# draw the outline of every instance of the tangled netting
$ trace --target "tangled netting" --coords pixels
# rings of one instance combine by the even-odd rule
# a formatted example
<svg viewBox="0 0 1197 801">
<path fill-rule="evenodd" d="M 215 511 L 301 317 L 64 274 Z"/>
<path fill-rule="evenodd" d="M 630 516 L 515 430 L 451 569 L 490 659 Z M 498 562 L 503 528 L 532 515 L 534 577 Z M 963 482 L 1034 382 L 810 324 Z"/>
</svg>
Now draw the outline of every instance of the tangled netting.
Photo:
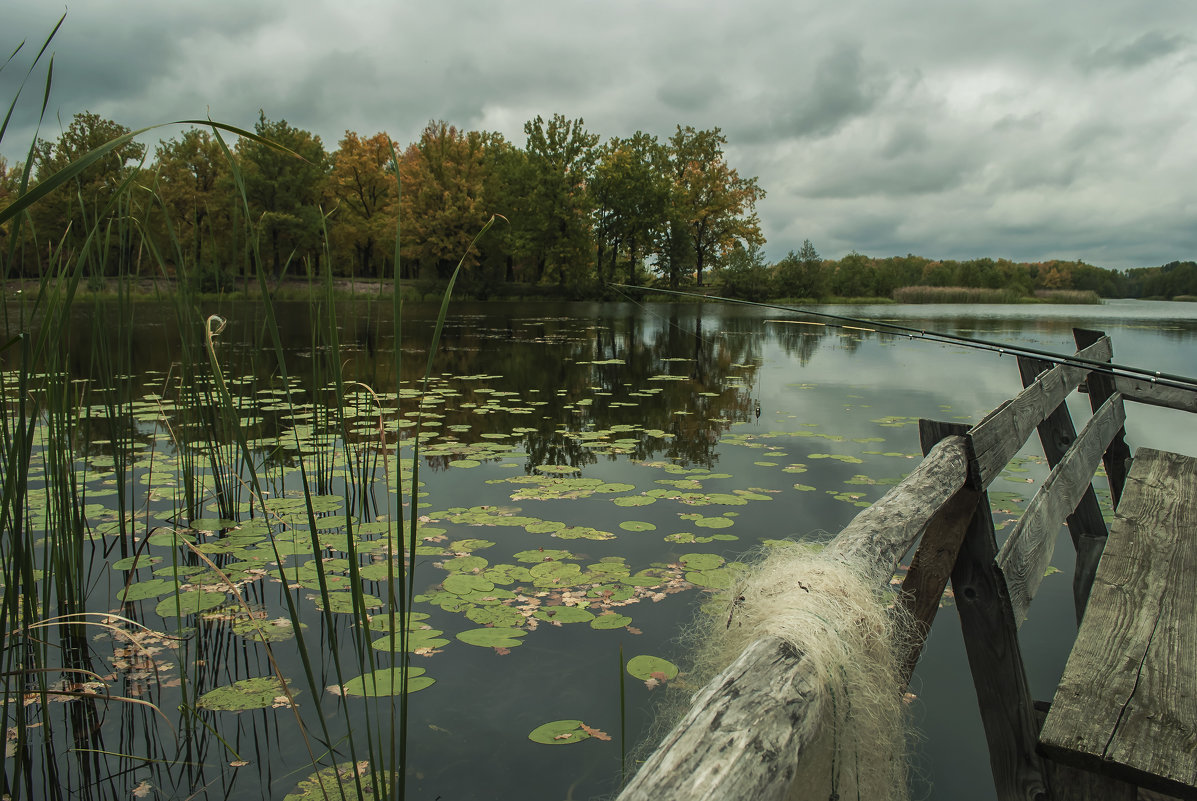
<svg viewBox="0 0 1197 801">
<path fill-rule="evenodd" d="M 805 751 L 797 778 L 791 787 L 789 799 L 890 799 L 902 801 L 907 797 L 906 756 L 906 724 L 903 706 L 902 669 L 913 629 L 907 617 L 893 605 L 893 595 L 866 580 L 864 567 L 833 557 L 807 545 L 797 543 L 771 547 L 764 558 L 744 571 L 735 585 L 711 604 L 695 632 L 697 677 L 710 679 L 734 660 L 749 643 L 766 636 L 780 637 L 808 656 L 822 685 L 821 707 L 809 720 L 812 742 Z"/>
</svg>

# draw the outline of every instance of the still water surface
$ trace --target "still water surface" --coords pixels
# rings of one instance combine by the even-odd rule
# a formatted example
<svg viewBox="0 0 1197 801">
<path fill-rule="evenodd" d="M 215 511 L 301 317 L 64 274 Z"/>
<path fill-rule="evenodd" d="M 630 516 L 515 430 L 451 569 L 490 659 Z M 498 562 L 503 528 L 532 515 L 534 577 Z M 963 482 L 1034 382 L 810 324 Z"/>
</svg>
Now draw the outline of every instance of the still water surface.
<svg viewBox="0 0 1197 801">
<path fill-rule="evenodd" d="M 313 407 L 327 399 L 332 368 L 376 392 L 391 442 L 404 435 L 400 458 L 409 461 L 416 414 L 422 409 L 422 548 L 414 570 L 430 644 L 413 658 L 436 683 L 413 694 L 409 797 L 434 799 L 587 798 L 615 793 L 620 771 L 620 654 L 659 656 L 685 666 L 688 647 L 681 636 L 723 579 L 717 562 L 733 563 L 771 539 L 826 540 L 918 463 L 918 417 L 972 423 L 1021 388 L 1013 357 L 812 323 L 813 318 L 741 306 L 670 304 L 455 304 L 424 400 L 417 395 L 436 309 L 405 308 L 402 375 L 396 382 L 388 307 L 359 303 L 337 307 L 339 350 L 334 353 L 305 308 L 279 306 L 292 384 Z M 279 372 L 255 306 L 227 303 L 209 309 L 231 321 L 219 344 L 220 357 L 244 400 L 242 421 L 275 494 L 295 496 L 297 459 L 326 459 L 333 515 L 367 522 L 396 516 L 373 441 L 377 415 L 368 393 L 347 385 L 361 416 L 350 416 L 343 435 L 319 437 L 320 415 L 279 404 Z M 996 306 L 835 307 L 827 311 L 1070 354 L 1074 325 L 1111 333 L 1117 362 L 1186 375 L 1197 373 L 1197 304 L 1120 301 L 1098 307 Z M 955 614 L 948 600 L 935 626 L 913 684 L 914 798 L 993 798 L 985 746 Z M 201 731 L 187 772 L 141 769 L 165 795 L 209 784 L 206 798 L 282 797 L 311 771 L 289 710 L 201 713 L 252 765 L 230 770 L 225 750 Z M 178 459 L 168 430 L 169 401 L 178 348 L 173 315 L 137 306 L 130 352 L 145 409 L 136 434 L 142 452 Z M 1072 638 L 1070 543 L 1063 532 L 1055 557 L 1060 573 L 1046 579 L 1021 635 L 1033 695 L 1050 700 Z M 200 618 L 189 646 L 178 651 L 200 692 L 268 671 L 257 647 L 231 634 L 230 614 Z M 287 574 L 318 644 L 314 668 L 321 686 L 337 685 L 332 642 L 352 666 L 364 640 L 339 621 L 330 633 L 300 572 Z M 629 770 L 658 710 L 689 694 L 684 675 L 661 688 L 625 675 Z M 1127 441 L 1197 455 L 1197 427 L 1184 414 L 1131 406 Z M 1047 469 L 1034 438 L 991 493 L 999 526 L 1015 517 Z M 134 471 L 130 500 L 157 526 L 180 520 L 177 475 L 144 465 Z M 388 700 L 365 699 L 343 706 L 327 692 L 318 703 L 343 760 L 345 731 L 373 726 Z M 572 718 L 613 736 L 559 746 L 531 742 L 527 735 L 543 723 Z M 110 609 L 127 578 L 98 547 L 91 592 L 98 610 Z M 79 431 L 96 491 L 109 479 L 102 427 L 84 422 Z M 248 573 L 244 590 L 267 616 L 280 615 L 280 583 Z M 112 750 L 144 747 L 131 716 L 110 713 L 104 723 Z M 525 633 L 500 648 L 471 645 L 456 636 L 465 631 L 514 624 Z M 158 616 L 153 597 L 133 611 L 147 625 L 170 632 L 180 619 Z M 106 335 L 89 313 L 70 335 L 78 343 Z M 339 558 L 336 521 L 319 522 L 328 558 Z M 300 660 L 282 644 L 275 647 L 289 675 L 300 676 Z M 595 620 L 554 621 L 568 605 L 586 609 Z M 148 692 L 165 709 L 178 704 L 169 686 Z M 1089 414 L 1082 395 L 1069 401 L 1078 427 Z M 75 370 L 99 379 L 101 370 L 80 354 Z M 368 479 L 346 479 L 336 453 Z M 451 576 L 481 576 L 476 593 Z M 364 579 L 364 592 L 379 595 L 380 582 Z M 306 562 L 299 552 L 283 562 L 298 569 Z M 217 516 L 208 502 L 195 518 Z M 225 562 L 257 558 L 238 551 Z M 97 658 L 114 662 L 112 646 Z"/>
</svg>

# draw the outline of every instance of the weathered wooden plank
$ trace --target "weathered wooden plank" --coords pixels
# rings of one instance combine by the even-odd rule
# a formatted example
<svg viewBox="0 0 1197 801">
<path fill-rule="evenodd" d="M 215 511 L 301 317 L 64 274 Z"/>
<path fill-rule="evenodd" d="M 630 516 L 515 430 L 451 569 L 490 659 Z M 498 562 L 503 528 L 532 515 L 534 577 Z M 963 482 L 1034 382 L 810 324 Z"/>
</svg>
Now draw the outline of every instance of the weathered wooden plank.
<svg viewBox="0 0 1197 801">
<path fill-rule="evenodd" d="M 1047 791 L 1043 761 L 1034 749 L 1038 730 L 1005 581 L 995 562 L 996 546 L 990 506 L 987 498 L 983 498 L 971 523 L 952 575 L 952 583 L 967 654 L 989 750 L 992 773 L 999 801 L 1042 801 Z"/>
<path fill-rule="evenodd" d="M 1135 785 L 1060 763 L 1048 758 L 1044 762 L 1053 801 L 1147 801 L 1141 797 Z M 1036 722 L 1041 728 L 1050 706 L 1048 702 L 1034 701 Z"/>
<path fill-rule="evenodd" d="M 1113 505 L 1117 507 L 1122 494 L 1131 453 L 1125 441 L 1125 432 L 1119 432 L 1108 448 L 1103 460 L 1110 488 Z M 1114 379 L 1108 373 L 1092 372 L 1088 382 L 1090 406 L 1095 412 L 1116 390 Z M 1072 331 L 1078 348 L 1085 347 L 1102 340 L 1108 341 L 1108 337 L 1099 331 L 1076 328 Z M 1112 354 L 1102 361 L 1112 359 Z"/>
<path fill-rule="evenodd" d="M 994 481 L 1036 428 L 1089 374 L 1089 368 L 1074 364 L 1059 364 L 1041 375 L 1037 380 L 1013 398 L 998 407 L 970 431 L 982 487 L 987 487 Z M 1109 338 L 1104 337 L 1078 352 L 1077 356 L 1090 361 L 1104 361 L 1111 357 Z"/>
<path fill-rule="evenodd" d="M 1120 375 L 1114 377 L 1115 389 L 1124 396 L 1124 400 L 1161 407 L 1197 413 L 1197 389 L 1190 389 L 1165 385 L 1150 380 Z"/>
<path fill-rule="evenodd" d="M 915 624 L 914 639 L 907 652 L 902 683 L 908 684 L 915 670 L 924 644 L 938 611 L 941 600 L 969 524 L 982 497 L 981 491 L 965 486 L 949 499 L 926 527 L 902 584 L 899 600 Z M 919 420 L 921 446 L 925 456 L 943 437 L 959 435 L 968 430 L 965 425 Z"/>
<path fill-rule="evenodd" d="M 1090 604 L 1040 738 L 1045 750 L 1055 758 L 1182 797 L 1197 798 L 1197 596 L 1193 580 L 1197 564 L 1197 459 L 1144 448 L 1137 452 L 1094 584 Z"/>
<path fill-rule="evenodd" d="M 1015 621 L 1020 625 L 1049 564 L 1060 527 L 1091 485 L 1093 476 L 1111 439 L 1124 426 L 1125 416 L 1121 396 L 1116 393 L 1093 416 L 1032 499 L 1007 538 L 997 558 L 1006 580 Z"/>
<path fill-rule="evenodd" d="M 1066 519 L 1076 555 L 1073 583 L 1074 606 L 1077 623 L 1082 619 L 1096 567 L 1108 532 L 1100 506 L 1090 481 L 1075 509 Z M 1066 403 L 1061 403 L 1037 428 L 1049 467 L 1054 468 L 1064 456 L 1076 438 L 1076 431 Z M 1021 355 L 1017 361 L 1024 386 L 1031 384 L 1037 376 L 1051 367 L 1050 363 Z"/>
<path fill-rule="evenodd" d="M 829 699 L 818 689 L 823 685 L 806 656 L 775 638 L 763 638 L 749 647 L 723 672 L 698 692 L 687 715 L 677 724 L 619 796 L 619 801 L 667 799 L 785 798 L 815 738 L 799 732 L 818 727 L 809 723 L 821 720 Z M 941 508 L 966 483 L 968 454 L 966 437 L 951 436 L 938 443 L 911 474 L 853 520 L 824 550 L 841 558 L 863 560 L 869 580 L 880 586 L 889 582 L 898 563 Z"/>
<path fill-rule="evenodd" d="M 784 800 L 797 774 L 798 757 L 813 743 L 818 727 L 812 722 L 822 719 L 829 699 L 820 690 L 821 682 L 810 668 L 809 658 L 781 640 L 771 637 L 755 641 L 737 659 L 697 694 L 688 713 L 675 727 L 619 795 L 619 801 L 657 801 L 675 799 L 722 801 L 731 798 Z"/>
<path fill-rule="evenodd" d="M 827 552 L 840 558 L 855 560 L 869 567 L 868 582 L 880 585 L 888 583 L 898 562 L 910 548 L 935 514 L 965 484 L 968 474 L 969 451 L 965 437 L 953 436 L 940 441 L 910 474 L 871 506 L 861 511 L 827 546 Z"/>
</svg>

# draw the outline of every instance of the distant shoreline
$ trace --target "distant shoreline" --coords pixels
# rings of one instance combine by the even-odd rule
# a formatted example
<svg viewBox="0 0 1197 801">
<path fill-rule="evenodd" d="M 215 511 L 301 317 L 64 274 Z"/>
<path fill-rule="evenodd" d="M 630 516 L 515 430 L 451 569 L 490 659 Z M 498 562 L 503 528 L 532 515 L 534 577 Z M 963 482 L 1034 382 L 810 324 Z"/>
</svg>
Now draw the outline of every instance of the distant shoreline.
<svg viewBox="0 0 1197 801">
<path fill-rule="evenodd" d="M 905 287 L 894 290 L 894 297 L 771 298 L 760 302 L 788 305 L 851 305 L 884 304 L 922 305 L 949 304 L 977 305 L 1034 304 L 1064 304 L 1097 305 L 1103 301 L 1096 293 L 1076 290 L 1039 291 L 1033 296 L 1021 296 L 1007 290 L 988 290 L 966 287 Z M 124 279 L 108 278 L 99 286 L 81 280 L 77 290 L 78 299 L 116 298 L 124 291 L 134 302 L 149 302 L 170 298 L 176 283 L 172 278 L 132 277 Z M 457 300 L 513 302 L 610 301 L 624 299 L 613 296 L 585 298 L 559 292 L 556 287 L 527 284 L 500 284 L 480 293 L 473 287 L 461 287 L 455 294 Z M 340 300 L 364 300 L 392 298 L 393 281 L 364 278 L 335 278 L 331 281 L 333 298 Z M 275 300 L 288 301 L 325 298 L 328 290 L 323 278 L 312 280 L 288 278 L 278 282 L 270 282 L 270 295 Z M 400 288 L 405 302 L 425 302 L 440 301 L 446 282 L 404 279 Z M 197 299 L 260 299 L 261 293 L 256 280 L 232 282 L 223 292 L 193 292 Z M 31 300 L 39 292 L 40 280 L 25 278 L 0 281 L 5 299 L 10 302 L 23 298 Z M 683 291 L 718 299 L 719 287 L 687 287 Z M 676 300 L 677 296 L 655 292 L 647 288 L 642 299 L 647 302 Z M 1197 302 L 1197 296 L 1179 296 L 1172 300 Z M 1148 300 L 1165 300 L 1161 298 L 1144 298 Z"/>
</svg>

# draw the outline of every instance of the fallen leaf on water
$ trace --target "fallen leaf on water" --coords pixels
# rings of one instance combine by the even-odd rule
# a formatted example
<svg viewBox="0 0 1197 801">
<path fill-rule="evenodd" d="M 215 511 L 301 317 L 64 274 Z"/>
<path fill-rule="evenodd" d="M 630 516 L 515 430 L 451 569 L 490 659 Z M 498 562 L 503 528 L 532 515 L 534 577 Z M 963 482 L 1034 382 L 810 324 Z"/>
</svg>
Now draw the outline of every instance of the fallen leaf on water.
<svg viewBox="0 0 1197 801">
<path fill-rule="evenodd" d="M 231 767 L 240 767 L 247 766 L 250 762 L 243 760 L 233 761 L 233 762 L 229 763 Z"/>
<path fill-rule="evenodd" d="M 581 728 L 592 737 L 604 741 L 609 741 L 612 739 L 610 735 L 597 728 L 582 723 Z"/>
<path fill-rule="evenodd" d="M 651 690 L 655 688 L 660 682 L 656 678 L 651 678 L 645 681 L 645 686 Z"/>
<path fill-rule="evenodd" d="M 147 796 L 152 788 L 151 783 L 147 780 L 143 780 L 139 785 L 132 790 L 133 797 L 138 798 L 143 798 Z"/>
<path fill-rule="evenodd" d="M 574 735 L 570 732 L 565 732 L 555 736 L 553 739 L 556 740 L 569 739 Z"/>
<path fill-rule="evenodd" d="M 639 635 L 643 633 L 639 628 L 631 626 L 627 626 L 626 629 L 630 634 Z"/>
<path fill-rule="evenodd" d="M 512 652 L 508 647 L 494 647 L 495 652 L 499 655 L 508 655 Z"/>
</svg>

